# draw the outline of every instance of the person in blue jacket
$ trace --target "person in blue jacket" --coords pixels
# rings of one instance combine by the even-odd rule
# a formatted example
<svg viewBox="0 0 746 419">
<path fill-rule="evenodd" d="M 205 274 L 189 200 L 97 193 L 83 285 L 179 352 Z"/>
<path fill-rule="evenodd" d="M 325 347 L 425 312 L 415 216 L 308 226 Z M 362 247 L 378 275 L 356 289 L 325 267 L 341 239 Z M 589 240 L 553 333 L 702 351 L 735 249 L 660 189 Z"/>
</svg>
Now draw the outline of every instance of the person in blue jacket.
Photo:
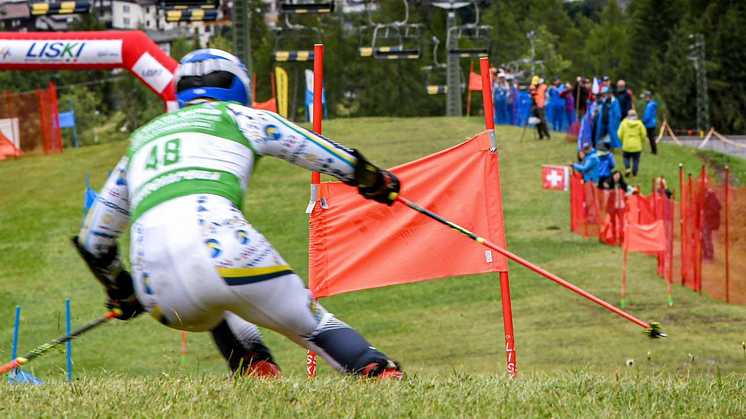
<svg viewBox="0 0 746 419">
<path fill-rule="evenodd" d="M 548 115 L 554 131 L 562 131 L 565 117 L 564 112 L 564 107 L 565 103 L 564 98 L 560 97 L 565 88 L 560 79 L 556 77 L 552 86 L 549 87 L 547 91 L 548 103 Z"/>
<path fill-rule="evenodd" d="M 582 162 L 571 164 L 573 168 L 582 174 L 584 182 L 589 182 L 598 183 L 599 179 L 599 160 L 596 149 L 595 149 L 590 145 L 588 145 L 578 152 L 578 156 L 581 161 Z"/>
<path fill-rule="evenodd" d="M 646 103 L 646 105 L 642 121 L 647 131 L 647 136 L 651 145 L 652 154 L 657 155 L 656 131 L 656 127 L 657 101 L 653 100 L 653 94 L 649 91 L 645 91 L 642 96 Z"/>
<path fill-rule="evenodd" d="M 621 113 L 619 103 L 607 86 L 604 86 L 601 92 L 604 98 L 597 104 L 598 112 L 598 120 L 595 128 L 597 143 L 603 142 L 606 135 L 610 136 L 610 148 L 614 149 L 622 147 L 622 143 L 618 137 L 617 132 L 621 118 Z"/>
<path fill-rule="evenodd" d="M 613 154 L 610 153 L 609 147 L 609 143 L 605 142 L 606 143 L 600 143 L 597 148 L 597 154 L 599 162 L 599 182 L 598 180 L 599 187 L 608 178 L 612 175 L 613 170 L 616 167 Z"/>
</svg>

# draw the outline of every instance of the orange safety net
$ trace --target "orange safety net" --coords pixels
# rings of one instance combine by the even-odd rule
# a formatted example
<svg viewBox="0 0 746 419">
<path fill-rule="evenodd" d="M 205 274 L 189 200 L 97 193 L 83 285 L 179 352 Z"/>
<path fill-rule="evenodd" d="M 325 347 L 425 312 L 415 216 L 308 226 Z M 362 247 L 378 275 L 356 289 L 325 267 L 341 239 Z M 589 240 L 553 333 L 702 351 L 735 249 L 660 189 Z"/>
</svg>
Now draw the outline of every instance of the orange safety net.
<svg viewBox="0 0 746 419">
<path fill-rule="evenodd" d="M 11 155 L 5 152 L 11 150 L 8 143 L 15 149 L 12 155 L 17 156 L 26 153 L 42 153 L 49 154 L 63 151 L 58 115 L 56 86 L 51 81 L 47 90 L 38 89 L 34 92 L 18 93 L 13 93 L 6 91 L 4 95 L 0 93 L 0 129 L 3 138 L 0 138 L 0 152 L 7 156 Z"/>
<path fill-rule="evenodd" d="M 658 259 L 658 274 L 668 280 L 672 278 L 674 243 L 674 202 L 661 193 L 655 193 L 645 196 L 639 194 L 627 195 L 622 189 L 609 190 L 597 188 L 595 184 L 583 182 L 582 177 L 579 173 L 574 172 L 571 181 L 571 217 L 572 229 L 575 233 L 588 238 L 594 237 L 603 243 L 620 247 L 624 242 L 626 220 L 639 225 L 648 225 L 662 220 L 666 241 L 666 251 L 662 253 L 657 252 L 647 252 Z"/>
<path fill-rule="evenodd" d="M 699 292 L 705 292 L 715 299 L 746 305 L 746 217 L 741 216 L 746 212 L 746 188 L 737 188 L 717 182 L 702 169 L 698 176 L 681 175 L 679 202 L 667 198 L 663 193 L 655 192 L 647 196 L 636 194 L 626 197 L 623 211 L 631 222 L 646 224 L 663 221 L 666 238 L 666 252 L 646 252 L 658 258 L 658 275 Z M 594 185 L 584 184 L 578 174 L 574 174 L 571 183 L 571 218 L 573 231 L 585 237 L 598 237 L 604 243 L 615 244 L 618 232 L 614 214 L 619 208 L 610 206 L 608 191 L 598 190 Z"/>
<path fill-rule="evenodd" d="M 354 188 L 339 182 L 327 182 L 320 185 L 319 196 L 325 205 L 316 205 L 311 216 L 310 229 L 310 262 L 309 287 L 314 297 L 319 298 L 359 290 L 453 276 L 491 272 L 507 272 L 507 259 L 472 240 L 400 204 L 387 206 L 362 198 Z M 402 182 L 402 195 L 500 246 L 506 246 L 497 152 L 491 154 L 488 134 L 483 133 L 457 146 L 392 169 Z"/>
</svg>

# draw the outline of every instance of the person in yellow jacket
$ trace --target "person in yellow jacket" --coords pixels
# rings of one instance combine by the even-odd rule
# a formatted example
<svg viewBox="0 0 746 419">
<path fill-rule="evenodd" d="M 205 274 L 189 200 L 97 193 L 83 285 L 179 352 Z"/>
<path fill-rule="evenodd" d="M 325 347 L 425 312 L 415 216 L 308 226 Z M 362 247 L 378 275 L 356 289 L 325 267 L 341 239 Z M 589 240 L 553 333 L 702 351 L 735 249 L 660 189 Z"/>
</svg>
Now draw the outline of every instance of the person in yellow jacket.
<svg viewBox="0 0 746 419">
<path fill-rule="evenodd" d="M 639 119 L 635 110 L 631 109 L 627 114 L 627 116 L 622 122 L 617 132 L 618 136 L 622 143 L 623 156 L 623 160 L 626 171 L 625 177 L 632 175 L 636 177 L 638 172 L 641 152 L 643 148 L 643 144 L 647 136 L 647 132 L 643 123 Z M 632 160 L 632 167 L 630 170 L 630 160 Z"/>
</svg>

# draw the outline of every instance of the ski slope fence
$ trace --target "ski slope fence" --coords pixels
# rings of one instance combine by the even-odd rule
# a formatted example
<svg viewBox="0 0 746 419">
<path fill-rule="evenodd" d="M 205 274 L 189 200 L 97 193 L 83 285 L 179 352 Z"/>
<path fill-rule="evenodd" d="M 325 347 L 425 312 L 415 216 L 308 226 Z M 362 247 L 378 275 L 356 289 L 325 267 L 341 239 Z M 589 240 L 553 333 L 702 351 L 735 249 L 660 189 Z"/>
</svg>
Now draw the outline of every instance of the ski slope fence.
<svg viewBox="0 0 746 419">
<path fill-rule="evenodd" d="M 573 232 L 587 238 L 596 238 L 603 243 L 620 247 L 624 241 L 624 221 L 626 216 L 636 217 L 639 223 L 648 223 L 663 220 L 666 230 L 667 252 L 652 255 L 658 257 L 658 274 L 676 284 L 687 287 L 700 294 L 705 293 L 718 300 L 738 304 L 746 304 L 746 219 L 742 216 L 746 211 L 746 189 L 716 182 L 703 168 L 695 178 L 692 174 L 684 175 L 684 168 L 680 167 L 679 196 L 668 197 L 661 191 L 644 196 L 639 193 L 627 196 L 622 190 L 604 190 L 591 183 L 584 183 L 580 174 L 574 173 L 571 180 L 571 223 Z M 727 167 L 724 175 L 727 180 L 729 176 Z"/>
</svg>

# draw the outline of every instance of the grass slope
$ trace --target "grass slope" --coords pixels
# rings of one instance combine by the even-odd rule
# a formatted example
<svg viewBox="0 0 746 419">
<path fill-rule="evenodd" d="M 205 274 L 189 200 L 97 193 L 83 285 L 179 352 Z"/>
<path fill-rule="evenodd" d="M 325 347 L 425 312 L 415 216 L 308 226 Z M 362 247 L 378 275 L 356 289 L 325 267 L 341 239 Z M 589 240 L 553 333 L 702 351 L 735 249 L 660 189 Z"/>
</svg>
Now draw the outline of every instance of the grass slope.
<svg viewBox="0 0 746 419">
<path fill-rule="evenodd" d="M 523 378 L 516 400 L 532 400 L 531 391 L 553 391 L 572 408 L 590 396 L 570 390 L 587 382 L 591 389 L 632 394 L 644 387 L 651 397 L 671 391 L 717 391 L 715 373 L 743 375 L 746 359 L 740 342 L 746 340 L 744 307 L 723 304 L 680 287 L 674 289 L 674 308 L 666 305 L 666 284 L 655 275 L 655 259 L 630 253 L 628 311 L 642 319 L 661 320 L 671 337 L 661 342 L 642 338 L 641 329 L 518 265 L 510 264 L 519 374 L 548 373 L 550 377 Z M 98 189 L 127 146 L 123 142 L 66 151 L 62 155 L 7 161 L 0 164 L 0 359 L 10 359 L 14 306 L 22 305 L 20 352 L 64 333 L 64 298 L 72 299 L 74 328 L 102 313 L 103 294 L 67 241 L 81 226 L 84 174 L 91 172 L 92 186 Z M 452 386 L 462 404 L 472 399 L 473 416 L 482 416 L 481 402 L 474 401 L 494 387 L 497 394 L 484 399 L 502 403 L 500 379 L 469 376 L 502 376 L 505 372 L 499 282 L 496 274 L 449 278 L 327 298 L 323 304 L 418 376 L 406 390 L 381 390 L 387 397 L 410 400 L 406 408 L 421 409 L 420 403 L 437 399 Z M 516 253 L 548 269 L 608 301 L 618 305 L 622 251 L 572 234 L 569 230 L 569 199 L 566 193 L 541 190 L 541 164 L 564 164 L 574 159 L 575 145 L 563 141 L 537 142 L 528 134 L 522 142 L 520 128 L 498 128 L 498 137 L 508 246 Z M 142 395 L 168 386 L 168 378 L 155 381 L 127 377 L 178 377 L 173 384 L 188 383 L 184 394 L 162 392 L 191 399 L 192 386 L 217 380 L 205 390 L 221 399 L 235 389 L 221 378 L 227 369 L 207 335 L 190 334 L 187 365 L 179 363 L 180 334 L 144 317 L 130 323 L 117 322 L 98 329 L 73 344 L 73 355 L 77 377 L 101 377 L 69 389 L 71 400 L 93 394 L 98 385 L 115 375 L 113 399 L 123 394 L 122 386 Z M 275 159 L 263 159 L 251 183 L 245 206 L 246 218 L 267 236 L 301 276 L 307 277 L 307 214 L 309 173 Z M 388 168 L 454 145 L 482 130 L 478 118 L 468 121 L 452 118 L 402 119 L 380 118 L 330 121 L 323 126 L 325 135 L 362 150 L 372 160 Z M 652 178 L 664 173 L 667 179 L 678 179 L 678 162 L 695 172 L 705 160 L 693 150 L 663 144 L 659 156 L 643 155 L 640 183 L 648 191 Z M 304 375 L 305 352 L 269 331 L 265 336 L 287 376 Z M 322 395 L 363 391 L 365 384 L 348 387 L 343 381 L 320 381 L 307 390 L 299 378 L 278 385 L 283 395 L 291 388 Z M 63 380 L 64 356 L 61 352 L 45 356 L 29 367 L 40 377 L 53 381 Z M 14 405 L 30 408 L 34 398 L 53 390 L 18 391 L 0 384 L 0 396 L 15 395 Z M 734 174 L 746 172 L 745 161 L 718 156 L 718 162 L 728 161 Z M 534 415 L 569 411 L 557 404 L 546 405 L 546 410 L 523 410 Z M 333 402 L 341 414 L 352 416 L 355 407 Z M 675 378 L 658 377 L 695 376 L 701 383 L 683 384 Z M 273 386 L 257 385 L 259 394 L 273 394 Z M 566 371 L 590 370 L 592 380 Z M 294 407 L 262 406 L 269 413 Z M 729 399 L 724 393 L 712 396 L 710 403 Z M 410 401 L 419 391 L 428 394 L 422 401 Z M 635 359 L 640 367 L 626 368 L 626 359 Z M 158 416 L 167 412 L 154 405 L 151 415 Z M 327 367 L 321 366 L 321 377 L 333 375 Z M 455 234 L 444 228 L 443 241 Z M 505 414 L 521 406 L 509 403 Z M 637 401 L 629 400 L 626 409 L 633 409 Z M 736 385 L 736 378 L 726 378 L 728 385 Z M 551 403 L 552 396 L 538 403 Z"/>
</svg>

